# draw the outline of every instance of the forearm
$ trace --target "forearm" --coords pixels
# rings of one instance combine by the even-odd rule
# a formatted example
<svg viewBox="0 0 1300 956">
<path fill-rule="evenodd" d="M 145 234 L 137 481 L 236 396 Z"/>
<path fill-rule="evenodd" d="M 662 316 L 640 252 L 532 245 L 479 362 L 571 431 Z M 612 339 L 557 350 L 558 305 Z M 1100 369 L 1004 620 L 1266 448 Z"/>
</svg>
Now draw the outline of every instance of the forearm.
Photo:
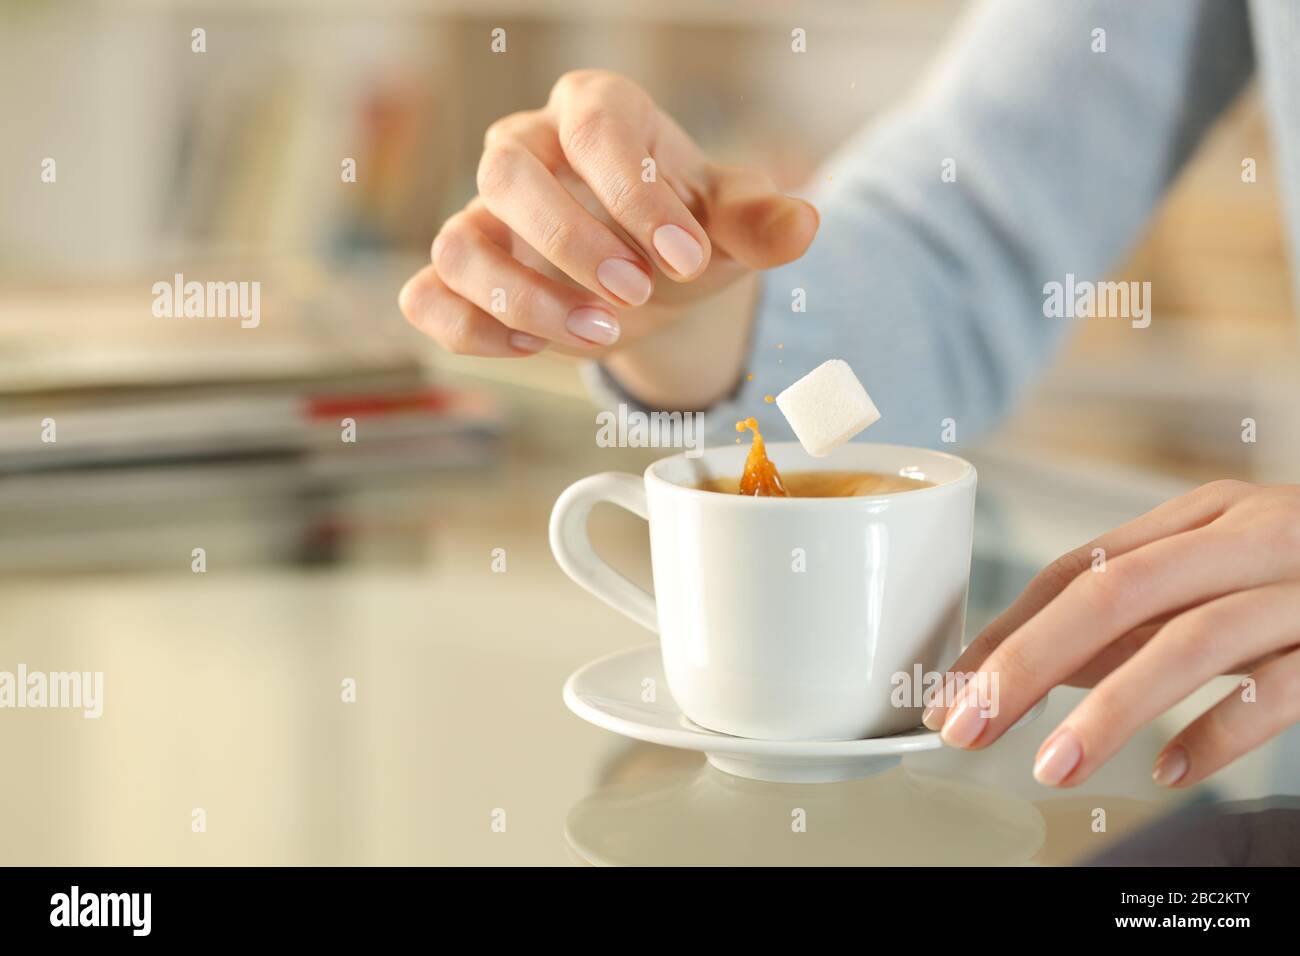
<svg viewBox="0 0 1300 956">
<path fill-rule="evenodd" d="M 1200 0 L 1158 0 L 1138 5 L 1109 0 L 1045 7 L 1034 0 L 999 0 L 978 7 L 921 95 L 847 146 L 827 170 L 813 199 L 823 216 L 817 237 L 803 258 L 763 275 L 754 333 L 748 339 L 733 325 L 710 333 L 730 335 L 724 348 L 693 339 L 685 326 L 676 344 L 653 361 L 643 357 L 609 371 L 646 402 L 689 397 L 693 406 L 740 383 L 730 402 L 714 409 L 713 425 L 751 413 L 782 435 L 779 414 L 763 401 L 829 357 L 845 358 L 856 370 L 884 414 L 871 438 L 929 445 L 971 438 L 998 420 L 1050 357 L 1070 326 L 1043 314 L 1043 286 L 1068 275 L 1100 280 L 1139 235 L 1150 212 L 1209 124 L 1243 85 L 1252 68 L 1245 10 L 1238 5 Z M 1110 30 L 1109 52 L 1093 52 L 1088 37 L 1099 26 Z"/>
</svg>

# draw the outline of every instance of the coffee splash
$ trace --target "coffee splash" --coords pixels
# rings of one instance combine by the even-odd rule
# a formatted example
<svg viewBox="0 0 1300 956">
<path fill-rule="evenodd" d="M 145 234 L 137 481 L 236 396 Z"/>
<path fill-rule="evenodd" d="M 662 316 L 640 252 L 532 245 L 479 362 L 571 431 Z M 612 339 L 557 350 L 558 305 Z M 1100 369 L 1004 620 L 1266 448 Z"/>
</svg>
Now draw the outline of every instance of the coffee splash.
<svg viewBox="0 0 1300 956">
<path fill-rule="evenodd" d="M 740 483 L 739 493 L 748 496 L 790 497 L 775 464 L 767 456 L 764 442 L 755 417 L 736 422 L 736 429 L 739 434 L 748 429 L 752 434 L 752 444 L 744 468 Z"/>
<path fill-rule="evenodd" d="M 767 455 L 764 441 L 755 418 L 749 418 L 736 423 L 737 432 L 751 431 L 752 437 L 751 446 L 741 477 L 714 477 L 694 485 L 698 490 L 753 497 L 805 498 L 877 496 L 934 487 L 925 478 L 865 471 L 827 471 L 793 472 L 783 477 Z"/>
</svg>

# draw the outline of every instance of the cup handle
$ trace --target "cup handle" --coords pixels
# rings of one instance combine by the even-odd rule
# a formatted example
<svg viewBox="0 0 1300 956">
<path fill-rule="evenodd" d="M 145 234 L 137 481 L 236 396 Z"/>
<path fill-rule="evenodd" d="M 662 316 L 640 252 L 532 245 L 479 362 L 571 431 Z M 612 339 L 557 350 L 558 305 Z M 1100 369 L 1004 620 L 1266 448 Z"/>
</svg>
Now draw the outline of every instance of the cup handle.
<svg viewBox="0 0 1300 956">
<path fill-rule="evenodd" d="M 657 610 L 653 595 L 635 584 L 613 568 L 596 553 L 587 535 L 587 520 L 593 505 L 603 502 L 615 504 L 644 519 L 649 519 L 644 481 L 641 477 L 625 473 L 607 472 L 582 479 L 565 490 L 557 500 L 550 517 L 549 536 L 551 549 L 562 570 L 582 588 L 651 631 L 657 633 Z"/>
</svg>

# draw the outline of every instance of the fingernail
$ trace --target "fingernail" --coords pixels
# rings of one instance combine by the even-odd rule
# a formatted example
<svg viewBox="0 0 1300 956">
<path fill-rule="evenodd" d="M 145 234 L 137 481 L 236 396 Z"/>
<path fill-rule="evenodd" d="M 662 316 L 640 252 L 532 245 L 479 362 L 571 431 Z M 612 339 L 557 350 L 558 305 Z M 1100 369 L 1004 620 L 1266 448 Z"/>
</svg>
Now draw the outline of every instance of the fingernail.
<svg viewBox="0 0 1300 956">
<path fill-rule="evenodd" d="M 1153 773 L 1153 780 L 1160 785 L 1169 787 L 1178 783 L 1187 773 L 1189 766 L 1189 762 L 1186 750 L 1181 746 L 1177 746 L 1162 754 L 1156 762 Z"/>
<path fill-rule="evenodd" d="M 941 729 L 943 725 L 943 715 L 938 706 L 930 706 L 923 711 L 922 718 L 922 724 L 929 729 L 933 731 L 937 731 Z"/>
<path fill-rule="evenodd" d="M 978 704 L 974 703 L 969 696 L 965 696 L 949 711 L 942 730 L 942 740 L 951 746 L 965 748 L 973 744 L 983 731 L 987 722 L 979 713 Z"/>
<path fill-rule="evenodd" d="M 811 203 L 801 199 L 800 201 L 812 212 L 815 218 L 815 221 L 818 227 L 820 226 L 820 214 L 817 208 Z"/>
<path fill-rule="evenodd" d="M 611 258 L 605 260 L 598 265 L 596 272 L 598 280 L 611 294 L 633 306 L 641 305 L 648 300 L 652 291 L 652 284 L 649 276 L 634 263 L 625 259 Z"/>
<path fill-rule="evenodd" d="M 405 315 L 409 315 L 414 303 L 416 284 L 415 277 L 412 277 L 403 285 L 399 292 L 398 299 L 399 310 Z"/>
<path fill-rule="evenodd" d="M 654 247 L 667 263 L 680 275 L 685 276 L 694 274 L 703 262 L 704 252 L 699 242 L 682 228 L 672 224 L 662 226 L 655 230 L 652 238 Z"/>
<path fill-rule="evenodd" d="M 943 685 L 935 690 L 932 699 L 932 703 L 925 707 L 922 716 L 922 724 L 932 731 L 940 731 L 943 726 L 948 709 L 948 702 L 952 699 L 954 687 L 954 677 L 950 674 L 945 677 Z"/>
<path fill-rule="evenodd" d="M 597 345 L 610 345 L 618 340 L 620 333 L 619 324 L 612 314 L 593 307 L 579 307 L 570 312 L 566 320 L 566 328 L 576 336 Z"/>
<path fill-rule="evenodd" d="M 1063 728 L 1050 738 L 1041 749 L 1035 763 L 1033 774 L 1036 780 L 1044 785 L 1055 786 L 1067 777 L 1079 764 L 1083 755 L 1082 745 L 1077 734 L 1071 728 Z"/>
<path fill-rule="evenodd" d="M 530 353 L 540 352 L 548 344 L 545 339 L 522 332 L 512 332 L 508 337 L 508 342 L 511 347 L 519 351 Z"/>
</svg>

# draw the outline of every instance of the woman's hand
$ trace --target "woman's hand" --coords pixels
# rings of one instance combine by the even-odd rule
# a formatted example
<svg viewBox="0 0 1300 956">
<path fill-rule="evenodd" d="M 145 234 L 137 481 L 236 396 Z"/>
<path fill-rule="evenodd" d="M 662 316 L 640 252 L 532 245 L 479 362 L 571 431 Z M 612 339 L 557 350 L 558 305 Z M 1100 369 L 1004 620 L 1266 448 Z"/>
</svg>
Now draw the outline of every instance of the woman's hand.
<svg viewBox="0 0 1300 956">
<path fill-rule="evenodd" d="M 782 195 L 762 173 L 709 164 L 689 137 L 634 83 L 614 73 L 586 70 L 566 74 L 555 84 L 546 107 L 505 117 L 489 127 L 477 176 L 479 195 L 444 224 L 433 244 L 431 263 L 405 284 L 399 299 L 406 318 L 453 353 L 517 358 L 551 347 L 591 357 L 642 337 L 679 317 L 690 304 L 721 289 L 749 271 L 782 264 L 802 255 L 814 236 L 819 219 L 810 204 Z"/>
<path fill-rule="evenodd" d="M 1300 719 L 1300 486 L 1256 486 L 1236 481 L 1217 481 L 1171 501 L 1058 559 L 1032 581 L 1020 598 L 972 643 L 951 670 L 999 675 L 997 715 L 981 715 L 976 683 L 945 709 L 941 704 L 925 713 L 925 726 L 940 729 L 949 745 L 977 750 L 994 742 L 1055 685 L 1065 683 L 1094 688 L 1042 745 L 1033 772 L 1044 785 L 1071 786 L 1084 781 L 1141 727 L 1220 673 L 1250 674 L 1238 688 L 1170 740 L 1154 763 L 1157 782 L 1176 787 L 1195 784 Z"/>
</svg>

